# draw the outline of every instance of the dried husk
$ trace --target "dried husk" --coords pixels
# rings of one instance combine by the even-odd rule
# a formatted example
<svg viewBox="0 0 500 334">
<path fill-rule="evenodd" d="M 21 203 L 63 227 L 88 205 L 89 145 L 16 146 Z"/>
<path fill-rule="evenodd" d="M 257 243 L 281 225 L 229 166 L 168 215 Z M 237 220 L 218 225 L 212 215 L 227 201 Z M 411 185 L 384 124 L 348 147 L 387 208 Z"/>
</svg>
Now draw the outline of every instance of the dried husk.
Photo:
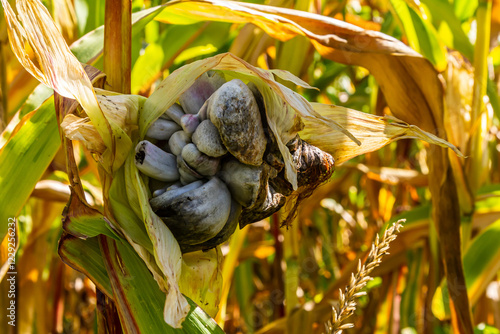
<svg viewBox="0 0 500 334">
<path fill-rule="evenodd" d="M 227 79 L 236 78 L 255 85 L 262 96 L 267 124 L 285 164 L 282 178 L 292 187 L 285 192 L 294 192 L 298 203 L 301 197 L 309 195 L 313 188 L 304 185 L 306 181 L 311 181 L 302 168 L 300 156 L 311 157 L 308 161 L 320 156 L 310 144 L 315 145 L 333 154 L 337 164 L 363 153 L 375 150 L 395 140 L 405 138 L 418 138 L 443 146 L 454 147 L 442 140 L 415 127 L 394 118 L 374 116 L 344 108 L 310 103 L 301 96 L 276 81 L 276 76 L 307 88 L 312 88 L 304 82 L 287 72 L 278 70 L 266 71 L 255 67 L 228 53 L 197 61 L 183 67 L 170 74 L 147 100 L 137 96 L 121 95 L 100 91 L 102 98 L 97 96 L 82 66 L 72 54 L 44 6 L 37 0 L 26 0 L 17 2 L 20 23 L 7 0 L 1 0 L 4 7 L 11 46 L 18 59 L 33 76 L 65 97 L 77 99 L 83 109 L 85 116 L 68 115 L 61 126 L 70 139 L 81 140 L 89 149 L 97 154 L 101 167 L 108 173 L 106 177 L 125 184 L 125 192 L 117 192 L 116 198 L 108 198 L 109 193 L 103 194 L 111 208 L 118 203 L 126 208 L 137 223 L 144 224 L 149 241 L 142 240 L 135 231 L 125 228 L 129 222 L 119 221 L 115 226 L 146 263 L 160 287 L 166 294 L 164 320 L 173 327 L 180 327 L 190 308 L 181 292 L 207 300 L 215 307 L 219 301 L 217 289 L 201 297 L 187 288 L 178 286 L 183 277 L 183 272 L 201 277 L 203 287 L 217 279 L 220 262 L 215 265 L 210 259 L 208 269 L 190 266 L 193 254 L 184 260 L 178 243 L 171 232 L 163 222 L 152 210 L 149 204 L 148 178 L 139 173 L 135 165 L 133 148 L 138 141 L 143 139 L 150 125 L 157 119 L 204 73 L 210 70 L 219 70 Z M 298 133 L 310 143 L 299 142 L 291 149 L 288 145 L 295 140 Z M 36 65 L 28 56 L 28 45 L 33 51 L 38 61 Z M 290 24 L 288 36 L 292 36 L 300 32 Z M 316 181 L 315 186 L 326 179 L 325 174 L 319 173 L 324 177 Z M 123 219 L 118 214 L 109 221 Z M 265 20 L 275 20 L 270 14 Z M 327 165 L 333 167 L 333 162 Z"/>
</svg>

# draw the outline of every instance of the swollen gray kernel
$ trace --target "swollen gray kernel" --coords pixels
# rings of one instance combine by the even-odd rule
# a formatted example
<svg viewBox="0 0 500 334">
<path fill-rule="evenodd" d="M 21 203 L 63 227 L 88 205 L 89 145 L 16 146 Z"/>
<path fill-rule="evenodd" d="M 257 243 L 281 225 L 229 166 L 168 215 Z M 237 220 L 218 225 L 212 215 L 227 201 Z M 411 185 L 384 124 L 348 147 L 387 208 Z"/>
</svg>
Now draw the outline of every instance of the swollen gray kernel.
<svg viewBox="0 0 500 334">
<path fill-rule="evenodd" d="M 184 186 L 180 185 L 173 186 L 168 188 L 167 191 L 156 197 L 150 200 L 150 204 L 153 210 L 156 211 L 162 208 L 171 204 L 177 196 L 179 196 L 184 193 L 191 190 L 196 189 L 202 186 L 203 182 L 199 180 Z"/>
<path fill-rule="evenodd" d="M 186 90 L 179 98 L 179 102 L 186 114 L 197 114 L 207 99 L 211 97 L 214 92 L 225 83 L 224 78 L 217 73 L 212 71 L 210 71 L 203 74 L 195 81 L 193 85 Z"/>
<path fill-rule="evenodd" d="M 169 108 L 168 108 L 166 112 L 160 116 L 160 117 L 165 119 L 174 121 L 176 123 L 180 126 L 181 124 L 180 120 L 181 118 L 185 113 L 182 108 L 179 104 L 175 103 Z"/>
<path fill-rule="evenodd" d="M 189 142 L 183 149 L 181 154 L 183 161 L 197 172 L 202 175 L 207 176 L 214 176 L 218 170 L 219 164 L 220 159 L 211 157 L 199 151 L 195 144 Z"/>
<path fill-rule="evenodd" d="M 200 174 L 185 162 L 181 155 L 179 155 L 178 157 L 177 155 L 177 160 L 178 172 L 179 170 L 181 184 L 185 185 L 203 178 L 203 175 Z"/>
<path fill-rule="evenodd" d="M 215 125 L 218 130 L 224 145 L 228 151 L 240 161 L 246 164 L 257 166 L 261 165 L 266 148 L 267 140 L 264 132 L 259 109 L 253 94 L 249 88 L 239 79 L 234 79 L 220 87 L 212 96 L 209 101 L 208 108 L 208 115 L 211 122 Z"/>
<path fill-rule="evenodd" d="M 192 141 L 198 148 L 202 152 L 209 156 L 214 157 L 220 157 L 226 154 L 227 150 L 224 146 L 221 139 L 218 130 L 212 122 L 208 120 L 205 120 L 199 124 L 192 136 Z"/>
<path fill-rule="evenodd" d="M 149 141 L 145 140 L 138 143 L 135 150 L 135 165 L 142 173 L 152 178 L 162 181 L 173 181 L 178 180 L 180 176 L 177 167 L 176 157 L 173 155 L 164 151 Z"/>
<path fill-rule="evenodd" d="M 188 135 L 183 131 L 176 131 L 170 138 L 168 144 L 171 153 L 177 156 L 180 155 L 184 146 L 191 142 L 189 135 Z"/>
<path fill-rule="evenodd" d="M 184 244 L 193 245 L 202 243 L 214 237 L 222 230 L 229 218 L 231 207 L 231 195 L 225 184 L 217 178 L 213 177 L 206 183 L 199 187 L 192 189 L 192 184 L 187 185 L 191 190 L 184 192 L 170 200 L 166 201 L 161 196 L 167 196 L 168 192 L 151 200 L 151 204 L 157 215 L 162 219 L 172 232 L 180 244 Z"/>
<path fill-rule="evenodd" d="M 181 126 L 183 131 L 190 136 L 194 133 L 198 126 L 199 126 L 200 122 L 198 115 L 189 114 L 185 114 L 185 115 L 181 117 Z"/>
<path fill-rule="evenodd" d="M 252 166 L 244 164 L 234 159 L 226 161 L 223 165 L 222 168 L 218 175 L 227 185 L 234 199 L 245 208 L 252 207 L 259 199 L 265 195 L 271 168 L 266 164 L 259 166 Z"/>
<path fill-rule="evenodd" d="M 146 136 L 158 140 L 168 140 L 172 134 L 182 129 L 176 122 L 174 122 L 160 118 L 153 122 L 147 131 Z"/>
<path fill-rule="evenodd" d="M 162 194 L 166 191 L 166 188 L 162 188 L 162 189 L 155 190 L 152 195 L 152 197 L 156 197 Z"/>
</svg>

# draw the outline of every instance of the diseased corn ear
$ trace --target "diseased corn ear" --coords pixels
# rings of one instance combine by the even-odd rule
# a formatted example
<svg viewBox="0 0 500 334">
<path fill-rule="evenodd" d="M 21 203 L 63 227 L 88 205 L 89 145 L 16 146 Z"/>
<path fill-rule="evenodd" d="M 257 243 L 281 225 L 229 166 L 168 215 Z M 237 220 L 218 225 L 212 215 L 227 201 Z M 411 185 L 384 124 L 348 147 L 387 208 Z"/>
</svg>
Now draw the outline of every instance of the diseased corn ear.
<svg viewBox="0 0 500 334">
<path fill-rule="evenodd" d="M 228 78 L 238 79 L 249 83 L 249 87 L 253 94 L 258 104 L 262 105 L 264 112 L 261 120 L 272 135 L 282 158 L 285 169 L 285 176 L 295 190 L 297 188 L 296 168 L 286 144 L 293 139 L 304 126 L 303 119 L 318 119 L 319 123 L 323 124 L 328 131 L 339 131 L 355 142 L 360 142 L 334 120 L 319 114 L 305 98 L 276 81 L 275 75 L 284 79 L 309 88 L 311 87 L 301 80 L 284 71 L 267 71 L 253 66 L 231 54 L 226 53 L 191 63 L 173 72 L 163 81 L 144 104 L 144 112 L 140 114 L 139 121 L 140 138 L 144 136 L 151 123 L 171 108 L 181 95 L 191 87 L 202 74 L 210 70 L 219 70 Z M 201 115 L 205 109 L 202 107 L 199 115 L 201 121 L 205 118 Z"/>
</svg>

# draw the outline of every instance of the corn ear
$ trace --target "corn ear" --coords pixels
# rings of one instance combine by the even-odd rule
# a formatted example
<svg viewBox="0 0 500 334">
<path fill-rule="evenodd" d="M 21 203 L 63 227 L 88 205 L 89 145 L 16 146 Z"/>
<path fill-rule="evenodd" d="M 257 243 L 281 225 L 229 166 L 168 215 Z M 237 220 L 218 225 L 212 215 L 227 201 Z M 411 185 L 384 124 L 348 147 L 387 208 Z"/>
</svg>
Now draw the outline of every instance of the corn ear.
<svg viewBox="0 0 500 334">
<path fill-rule="evenodd" d="M 163 316 L 166 323 L 178 329 L 191 308 L 181 291 L 199 301 L 207 303 L 212 314 L 217 312 L 218 299 L 220 295 L 220 253 L 217 249 L 206 254 L 198 253 L 183 257 L 178 243 L 169 229 L 150 207 L 147 179 L 140 174 L 134 163 L 133 144 L 144 137 L 150 125 L 157 119 L 204 73 L 210 70 L 218 70 L 228 78 L 239 78 L 256 85 L 262 95 L 266 112 L 267 123 L 275 138 L 285 162 L 286 179 L 297 189 L 297 171 L 291 154 L 286 144 L 299 133 L 310 143 L 333 153 L 339 164 L 357 155 L 375 150 L 395 140 L 403 138 L 418 138 L 440 145 L 450 147 L 460 154 L 453 146 L 434 136 L 395 118 L 374 116 L 344 108 L 310 103 L 301 96 L 274 80 L 276 76 L 307 88 L 312 87 L 287 72 L 278 70 L 266 71 L 253 66 L 228 53 L 194 62 L 171 73 L 147 100 L 138 96 L 119 95 L 103 91 L 95 92 L 81 65 L 71 53 L 44 6 L 37 0 L 18 1 L 18 9 L 21 25 L 7 1 L 2 0 L 9 27 L 9 35 L 14 52 L 24 67 L 40 81 L 56 90 L 60 95 L 76 99 L 82 106 L 88 118 L 68 115 L 61 126 L 70 139 L 82 140 L 89 149 L 99 154 L 101 166 L 112 176 L 123 173 L 123 178 L 115 178 L 114 182 L 125 182 L 125 192 L 120 192 L 120 203 L 127 203 L 130 210 L 144 225 L 152 247 L 142 240 L 139 231 L 135 236 L 124 229 L 120 232 L 145 262 L 160 287 L 167 294 Z M 291 23 L 279 31 L 285 38 L 300 34 L 300 30 Z M 34 51 L 41 66 L 31 61 L 25 48 L 28 43 Z M 261 17 L 272 25 L 276 17 L 270 13 Z M 200 285 L 196 288 L 188 278 L 199 278 Z M 139 129 L 139 138 L 133 136 L 135 127 Z M 123 221 L 115 227 L 119 229 L 126 225 Z"/>
</svg>

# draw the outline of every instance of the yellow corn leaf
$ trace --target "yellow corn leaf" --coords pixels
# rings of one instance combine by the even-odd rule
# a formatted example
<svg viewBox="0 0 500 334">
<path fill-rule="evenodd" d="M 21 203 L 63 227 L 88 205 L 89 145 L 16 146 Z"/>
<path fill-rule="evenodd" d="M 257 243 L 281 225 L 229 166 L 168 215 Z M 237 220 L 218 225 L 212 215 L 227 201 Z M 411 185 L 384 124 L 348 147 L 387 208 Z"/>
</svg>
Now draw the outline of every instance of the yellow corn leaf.
<svg viewBox="0 0 500 334">
<path fill-rule="evenodd" d="M 44 272 L 48 264 L 54 261 L 60 261 L 53 250 L 56 245 L 56 239 L 53 235 L 58 233 L 51 228 L 56 224 L 60 224 L 60 214 L 64 207 L 64 203 L 47 201 L 45 200 L 32 199 L 30 202 L 32 209 L 30 217 L 33 225 L 31 232 L 27 236 L 27 240 L 23 247 L 23 253 L 18 257 L 17 265 L 19 293 L 16 297 L 24 302 L 19 304 L 17 309 L 19 320 L 18 326 L 19 332 L 26 333 L 30 333 L 35 323 L 39 332 L 50 332 L 53 325 L 49 320 L 54 312 L 54 308 L 48 307 L 35 311 L 40 304 L 47 301 L 50 295 L 49 283 Z"/>
<path fill-rule="evenodd" d="M 57 91 L 61 96 L 77 99 L 89 115 L 95 119 L 97 128 L 101 129 L 107 123 L 98 105 L 91 83 L 78 60 L 72 54 L 55 24 L 50 14 L 39 0 L 16 1 L 20 23 L 7 0 L 1 0 L 8 25 L 8 34 L 12 49 L 18 59 L 26 70 L 41 82 Z M 27 46 L 31 47 L 35 54 L 39 64 L 39 67 L 29 58 Z M 103 133 L 103 140 L 110 144 L 110 133 Z"/>
<path fill-rule="evenodd" d="M 372 166 L 368 166 L 364 164 L 353 164 L 345 163 L 343 167 L 353 168 L 358 170 L 366 174 L 368 178 L 384 183 L 392 185 L 396 185 L 402 183 L 406 183 L 415 186 L 426 186 L 428 183 L 428 176 L 419 172 L 415 170 L 409 169 L 404 169 L 385 167 Z"/>
<path fill-rule="evenodd" d="M 333 155 L 336 163 L 338 165 L 361 154 L 374 151 L 396 140 L 408 138 L 420 139 L 429 143 L 451 148 L 458 156 L 463 156 L 461 152 L 453 145 L 433 135 L 394 117 L 386 116 L 383 117 L 364 113 L 355 110 L 342 107 L 317 103 L 312 103 L 315 110 L 323 116 L 334 119 L 343 127 L 355 136 L 361 143 L 360 147 L 340 132 L 332 131 L 316 120 L 305 119 L 305 127 L 300 133 L 301 138 L 314 145 Z"/>
<path fill-rule="evenodd" d="M 69 0 L 54 0 L 54 5 L 55 9 L 53 15 L 58 26 L 68 44 L 71 44 L 77 38 L 78 32 L 77 19 L 76 15 L 73 1 Z"/>
<path fill-rule="evenodd" d="M 262 68 L 267 68 L 267 62 L 259 62 L 262 58 L 261 56 L 266 53 L 266 50 L 270 47 L 274 48 L 275 40 L 272 38 L 259 28 L 251 24 L 247 24 L 239 30 L 238 34 L 233 41 L 229 50 L 229 52 L 247 61 L 252 64 L 258 64 Z"/>
<path fill-rule="evenodd" d="M 453 144 L 462 149 L 465 149 L 471 136 L 472 116 L 471 110 L 473 89 L 473 70 L 469 63 L 456 52 L 450 54 L 448 58 L 448 66 L 445 73 L 446 85 L 445 104 L 446 102 L 445 114 L 445 118 L 449 121 L 444 124 L 448 140 Z"/>
</svg>

